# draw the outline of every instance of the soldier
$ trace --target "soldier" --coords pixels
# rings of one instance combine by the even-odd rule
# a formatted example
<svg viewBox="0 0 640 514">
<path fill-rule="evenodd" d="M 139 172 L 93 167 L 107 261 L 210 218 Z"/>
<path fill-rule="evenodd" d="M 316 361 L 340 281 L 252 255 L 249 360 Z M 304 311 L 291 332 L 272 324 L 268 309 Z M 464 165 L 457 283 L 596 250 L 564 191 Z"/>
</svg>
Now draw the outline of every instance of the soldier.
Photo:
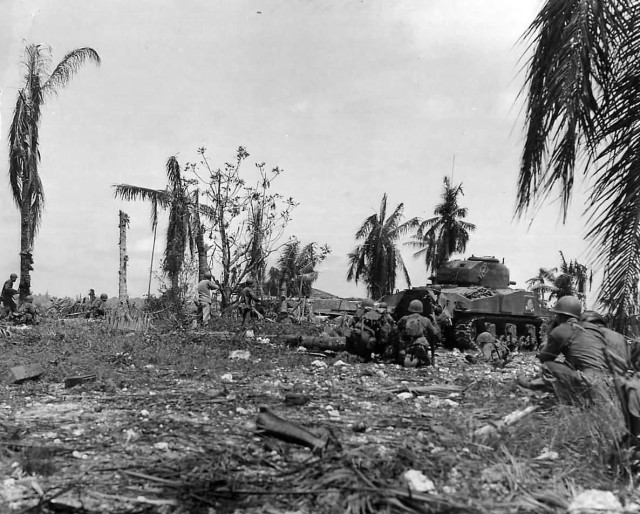
<svg viewBox="0 0 640 514">
<path fill-rule="evenodd" d="M 34 299 L 32 295 L 28 295 L 18 309 L 14 314 L 14 321 L 28 325 L 33 325 L 37 323 L 37 312 L 35 307 L 33 304 Z"/>
<path fill-rule="evenodd" d="M 287 324 L 291 324 L 291 318 L 290 314 L 288 301 L 286 295 L 282 294 L 280 297 L 280 301 L 278 309 L 277 321 L 281 323 Z"/>
<path fill-rule="evenodd" d="M 252 315 L 254 308 L 254 304 L 260 303 L 261 301 L 255 294 L 252 288 L 254 281 L 252 278 L 248 278 L 245 283 L 245 287 L 240 291 L 239 298 L 240 303 L 239 307 L 242 317 L 242 327 L 251 320 Z"/>
<path fill-rule="evenodd" d="M 197 293 L 198 319 L 204 327 L 209 326 L 211 311 L 212 300 L 211 293 L 212 290 L 217 290 L 218 288 L 212 281 L 212 274 L 209 272 L 205 272 L 202 280 L 199 281 L 197 285 Z"/>
<path fill-rule="evenodd" d="M 422 315 L 423 309 L 423 303 L 419 300 L 412 300 L 409 305 L 408 310 L 411 314 L 402 317 L 397 323 L 399 340 L 399 348 L 398 355 L 400 363 L 405 366 L 412 367 L 433 364 L 435 355 L 435 345 L 439 335 L 438 331 L 430 320 Z"/>
<path fill-rule="evenodd" d="M 383 322 L 386 323 L 386 317 L 383 318 L 383 313 L 376 310 L 373 300 L 367 298 L 362 301 L 360 306 L 355 313 L 346 339 L 347 351 L 361 357 L 367 361 L 372 360 L 372 354 L 382 354 L 385 349 L 385 345 L 389 342 L 384 338 L 389 335 L 382 332 Z"/>
<path fill-rule="evenodd" d="M 0 294 L 1 300 L 5 307 L 5 309 L 9 309 L 9 314 L 16 313 L 17 307 L 14 297 L 19 292 L 13 288 L 13 286 L 18 277 L 16 273 L 11 273 L 10 278 L 4 282 L 2 290 Z"/>
<path fill-rule="evenodd" d="M 612 363 L 616 371 L 622 374 L 631 369 L 631 349 L 623 335 L 608 328 L 604 319 L 598 312 L 591 310 L 585 310 L 580 317 L 580 324 L 586 327 L 588 323 L 597 326 L 604 336 L 607 348 L 611 352 L 620 358 L 613 358 Z"/>
<path fill-rule="evenodd" d="M 88 317 L 95 318 L 104 317 L 106 313 L 106 302 L 108 299 L 108 294 L 102 293 L 99 298 L 95 300 L 95 301 L 91 306 Z"/>
<path fill-rule="evenodd" d="M 542 377 L 530 381 L 518 376 L 518 382 L 521 386 L 531 388 L 552 388 L 560 400 L 570 402 L 591 402 L 597 398 L 606 396 L 607 382 L 609 375 L 609 368 L 606 355 L 607 341 L 600 327 L 589 322 L 582 323 L 578 322 L 583 308 L 580 301 L 576 296 L 564 296 L 559 299 L 552 310 L 555 314 L 554 327 L 549 333 L 547 344 L 542 347 L 538 357 L 542 364 Z M 565 359 L 564 363 L 555 360 L 561 353 Z M 618 360 L 615 353 L 610 352 L 611 359 Z"/>
</svg>

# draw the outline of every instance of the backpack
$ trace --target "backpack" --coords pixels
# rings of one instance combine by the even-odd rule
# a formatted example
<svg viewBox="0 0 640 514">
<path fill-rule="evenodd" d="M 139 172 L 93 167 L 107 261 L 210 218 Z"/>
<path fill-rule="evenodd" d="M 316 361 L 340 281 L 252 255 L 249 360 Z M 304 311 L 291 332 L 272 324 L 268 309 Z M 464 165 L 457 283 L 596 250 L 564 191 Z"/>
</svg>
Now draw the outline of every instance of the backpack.
<svg viewBox="0 0 640 514">
<path fill-rule="evenodd" d="M 421 318 L 415 317 L 409 317 L 406 321 L 404 329 L 404 333 L 408 336 L 412 338 L 418 338 L 424 336 L 424 327 L 420 319 Z"/>
</svg>

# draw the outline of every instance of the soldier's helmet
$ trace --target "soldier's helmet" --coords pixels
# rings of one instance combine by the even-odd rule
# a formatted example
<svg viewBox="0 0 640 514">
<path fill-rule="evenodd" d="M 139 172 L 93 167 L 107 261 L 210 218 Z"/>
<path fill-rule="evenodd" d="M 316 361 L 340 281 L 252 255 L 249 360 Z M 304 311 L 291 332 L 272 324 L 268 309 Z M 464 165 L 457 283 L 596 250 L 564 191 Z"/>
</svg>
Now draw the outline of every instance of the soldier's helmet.
<svg viewBox="0 0 640 514">
<path fill-rule="evenodd" d="M 203 278 L 207 280 L 209 280 L 213 277 L 212 276 L 211 272 L 208 271 L 204 273 Z"/>
<path fill-rule="evenodd" d="M 551 310 L 553 312 L 557 314 L 562 314 L 573 317 L 578 318 L 580 317 L 582 310 L 582 305 L 580 301 L 577 297 L 573 296 L 564 296 L 559 299 Z"/>
<path fill-rule="evenodd" d="M 441 314 L 443 311 L 443 309 L 441 305 L 437 304 L 434 308 L 434 313 L 437 315 Z"/>
<path fill-rule="evenodd" d="M 10 274 L 10 279 L 15 280 L 18 278 L 17 274 L 13 273 Z"/>
<path fill-rule="evenodd" d="M 100 299 L 104 301 L 106 301 L 108 299 L 108 295 L 104 293 L 103 292 L 100 296 Z"/>
<path fill-rule="evenodd" d="M 589 322 L 594 324 L 598 324 L 604 326 L 606 325 L 605 321 L 602 315 L 595 311 L 591 310 L 587 310 L 582 313 L 580 317 L 580 321 Z"/>
<path fill-rule="evenodd" d="M 416 299 L 411 301 L 408 307 L 408 311 L 412 313 L 422 313 L 423 311 L 423 305 L 421 301 Z"/>
<path fill-rule="evenodd" d="M 361 306 L 364 308 L 372 308 L 376 305 L 375 304 L 373 300 L 369 298 L 368 298 L 361 300 Z"/>
</svg>

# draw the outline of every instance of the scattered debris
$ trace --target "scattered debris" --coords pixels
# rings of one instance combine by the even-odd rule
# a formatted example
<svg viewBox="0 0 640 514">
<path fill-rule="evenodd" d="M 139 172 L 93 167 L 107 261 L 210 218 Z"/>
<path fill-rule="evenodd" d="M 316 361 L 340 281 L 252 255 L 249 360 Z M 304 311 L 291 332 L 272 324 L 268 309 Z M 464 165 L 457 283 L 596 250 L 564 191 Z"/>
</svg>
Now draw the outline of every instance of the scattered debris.
<svg viewBox="0 0 640 514">
<path fill-rule="evenodd" d="M 523 410 L 517 410 L 505 416 L 502 420 L 495 424 L 486 425 L 474 431 L 473 434 L 475 437 L 484 438 L 495 435 L 499 431 L 506 427 L 516 423 L 539 408 L 536 406 L 530 406 Z"/>
<path fill-rule="evenodd" d="M 278 438 L 288 442 L 308 447 L 315 451 L 322 450 L 327 446 L 328 440 L 328 432 L 322 437 L 305 428 L 281 418 L 272 413 L 267 407 L 261 407 L 257 419 L 256 424 L 257 430 L 264 434 Z"/>
<path fill-rule="evenodd" d="M 246 350 L 235 350 L 230 353 L 229 358 L 233 360 L 249 360 L 251 356 L 250 352 Z"/>
<path fill-rule="evenodd" d="M 432 493 L 436 491 L 435 484 L 419 470 L 412 469 L 404 472 L 402 475 L 403 480 L 411 491 Z"/>
<path fill-rule="evenodd" d="M 41 364 L 35 363 L 22 366 L 16 366 L 9 369 L 6 378 L 6 382 L 16 384 L 20 384 L 28 380 L 35 380 L 41 377 L 46 372 Z"/>
<path fill-rule="evenodd" d="M 571 502 L 567 510 L 568 514 L 599 514 L 603 513 L 612 514 L 622 514 L 623 510 L 622 505 L 618 499 L 612 492 L 592 489 L 579 493 Z"/>
<path fill-rule="evenodd" d="M 96 380 L 96 374 L 87 374 L 89 375 L 73 376 L 65 378 L 64 385 L 65 388 L 71 388 L 75 386 Z"/>
</svg>

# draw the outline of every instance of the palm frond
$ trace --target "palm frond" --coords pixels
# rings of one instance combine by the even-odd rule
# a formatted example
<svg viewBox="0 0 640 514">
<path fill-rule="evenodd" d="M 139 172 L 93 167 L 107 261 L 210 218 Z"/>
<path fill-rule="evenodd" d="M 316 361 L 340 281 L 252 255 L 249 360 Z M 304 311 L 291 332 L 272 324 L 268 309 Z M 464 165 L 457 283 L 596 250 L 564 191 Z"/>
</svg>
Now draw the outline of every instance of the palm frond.
<svg viewBox="0 0 640 514">
<path fill-rule="evenodd" d="M 56 93 L 61 88 L 66 86 L 72 78 L 88 60 L 99 66 L 101 63 L 101 59 L 96 51 L 89 47 L 85 47 L 73 50 L 65 55 L 65 56 L 58 64 L 47 80 L 44 84 L 43 89 L 48 93 Z"/>
</svg>

